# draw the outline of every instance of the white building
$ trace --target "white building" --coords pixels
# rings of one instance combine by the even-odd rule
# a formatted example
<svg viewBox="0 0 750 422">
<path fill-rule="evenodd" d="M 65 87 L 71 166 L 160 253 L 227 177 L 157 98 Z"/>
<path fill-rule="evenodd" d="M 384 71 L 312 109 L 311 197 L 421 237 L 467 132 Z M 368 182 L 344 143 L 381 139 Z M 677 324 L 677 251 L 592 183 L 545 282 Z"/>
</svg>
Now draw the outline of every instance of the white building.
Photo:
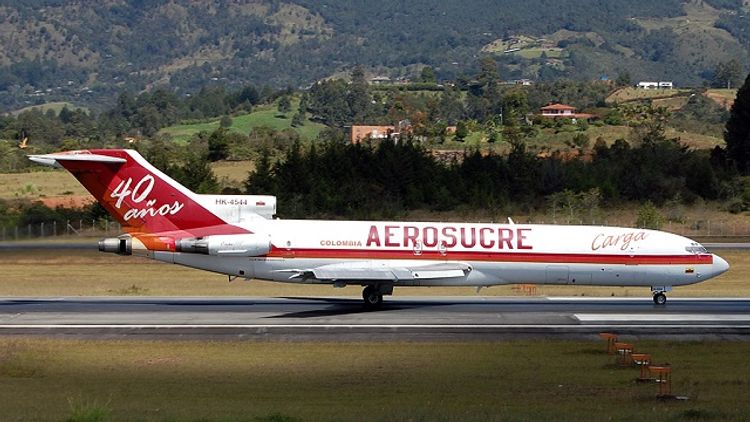
<svg viewBox="0 0 750 422">
<path fill-rule="evenodd" d="M 673 83 L 670 81 L 650 82 L 652 81 L 642 81 L 637 84 L 637 88 L 642 89 L 673 89 Z"/>
</svg>

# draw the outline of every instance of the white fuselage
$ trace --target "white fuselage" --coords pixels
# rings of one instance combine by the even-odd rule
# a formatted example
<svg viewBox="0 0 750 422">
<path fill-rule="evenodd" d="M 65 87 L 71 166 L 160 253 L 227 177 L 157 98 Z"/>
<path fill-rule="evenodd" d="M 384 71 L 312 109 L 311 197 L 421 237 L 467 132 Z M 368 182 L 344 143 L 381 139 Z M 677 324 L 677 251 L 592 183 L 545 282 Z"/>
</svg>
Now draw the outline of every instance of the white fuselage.
<svg viewBox="0 0 750 422">
<path fill-rule="evenodd" d="M 158 260 L 240 277 L 286 282 L 346 284 L 371 284 L 365 280 L 322 280 L 291 276 L 297 271 L 331 265 L 373 268 L 417 267 L 446 263 L 467 264 L 470 269 L 463 277 L 412 279 L 395 279 L 392 284 L 429 286 L 448 285 L 486 286 L 514 283 L 638 286 L 676 286 L 700 282 L 727 271 L 728 265 L 722 258 L 706 252 L 701 246 L 688 238 L 660 231 L 612 227 L 519 224 L 427 223 L 256 219 L 241 225 L 255 235 L 270 239 L 271 248 L 267 255 L 250 257 L 204 255 L 174 252 L 148 251 L 149 256 Z"/>
</svg>

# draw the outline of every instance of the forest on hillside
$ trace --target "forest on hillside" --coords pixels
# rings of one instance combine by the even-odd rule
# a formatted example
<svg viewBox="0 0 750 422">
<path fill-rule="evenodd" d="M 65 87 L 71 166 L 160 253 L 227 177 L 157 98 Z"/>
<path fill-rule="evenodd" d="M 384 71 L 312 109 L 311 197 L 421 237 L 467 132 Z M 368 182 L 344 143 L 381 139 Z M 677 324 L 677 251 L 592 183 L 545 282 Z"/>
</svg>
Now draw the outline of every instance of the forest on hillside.
<svg viewBox="0 0 750 422">
<path fill-rule="evenodd" d="M 481 0 L 434 2 L 425 0 L 368 2 L 364 1 L 340 2 L 302 0 L 218 3 L 193 2 L 188 0 L 143 2 L 134 0 L 93 2 L 44 0 L 0 1 L 0 42 L 0 110 L 10 110 L 26 105 L 55 100 L 71 101 L 100 110 L 113 105 L 118 93 L 126 90 L 135 92 L 160 86 L 180 95 L 194 93 L 213 81 L 235 89 L 248 84 L 279 88 L 305 86 L 360 64 L 373 74 L 414 78 L 423 66 L 433 67 L 439 80 L 452 80 L 476 73 L 478 54 L 495 58 L 504 79 L 522 78 L 550 81 L 560 78 L 588 80 L 628 73 L 634 79 L 671 80 L 680 85 L 699 86 L 712 81 L 717 63 L 733 58 L 747 64 L 750 29 L 740 0 L 713 0 L 685 2 L 679 0 L 614 2 L 605 0 L 581 0 L 567 3 L 563 9 L 550 0 Z M 520 36 L 539 40 L 549 51 L 528 55 L 486 51 L 485 47 L 498 40 L 514 40 Z M 689 13 L 700 17 L 686 30 L 673 22 Z"/>
</svg>

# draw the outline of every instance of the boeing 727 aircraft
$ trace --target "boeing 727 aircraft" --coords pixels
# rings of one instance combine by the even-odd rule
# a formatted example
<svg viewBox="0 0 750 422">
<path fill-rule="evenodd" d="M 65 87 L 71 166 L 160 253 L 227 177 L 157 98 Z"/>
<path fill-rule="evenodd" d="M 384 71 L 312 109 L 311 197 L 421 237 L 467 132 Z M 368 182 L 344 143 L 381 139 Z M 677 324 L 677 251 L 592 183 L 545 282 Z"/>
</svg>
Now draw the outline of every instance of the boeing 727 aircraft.
<svg viewBox="0 0 750 422">
<path fill-rule="evenodd" d="M 664 305 L 671 287 L 704 281 L 728 271 L 729 263 L 688 238 L 660 231 L 613 227 L 518 224 L 465 224 L 457 223 L 285 220 L 275 219 L 276 197 L 256 195 L 204 195 L 193 193 L 151 165 L 136 150 L 86 150 L 30 156 L 31 160 L 43 164 L 63 167 L 73 174 L 122 226 L 127 234 L 99 241 L 99 250 L 126 255 L 139 255 L 162 261 L 247 279 L 259 279 L 282 282 L 328 284 L 338 287 L 353 284 L 363 286 L 364 303 L 368 307 L 380 307 L 384 295 L 390 295 L 396 286 L 488 286 L 519 283 L 571 285 L 637 286 L 650 287 L 655 304 Z"/>
</svg>

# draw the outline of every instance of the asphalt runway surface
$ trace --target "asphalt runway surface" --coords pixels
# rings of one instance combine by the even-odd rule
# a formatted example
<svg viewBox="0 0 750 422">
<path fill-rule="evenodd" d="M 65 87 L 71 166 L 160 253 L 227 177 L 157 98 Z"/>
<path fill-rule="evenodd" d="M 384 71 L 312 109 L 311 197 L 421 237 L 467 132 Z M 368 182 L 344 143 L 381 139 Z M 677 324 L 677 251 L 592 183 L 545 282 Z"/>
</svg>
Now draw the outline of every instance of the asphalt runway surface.
<svg viewBox="0 0 750 422">
<path fill-rule="evenodd" d="M 750 298 L 670 298 L 666 306 L 656 306 L 650 298 L 434 297 L 388 297 L 382 309 L 371 311 L 363 309 L 360 298 L 220 298 L 172 297 L 166 298 L 102 297 L 64 298 L 0 298 L 0 335 L 71 336 L 89 338 L 211 338 L 298 341 L 353 341 L 398 340 L 456 341 L 525 338 L 598 338 L 598 333 L 607 331 L 638 338 L 750 340 Z"/>
</svg>

